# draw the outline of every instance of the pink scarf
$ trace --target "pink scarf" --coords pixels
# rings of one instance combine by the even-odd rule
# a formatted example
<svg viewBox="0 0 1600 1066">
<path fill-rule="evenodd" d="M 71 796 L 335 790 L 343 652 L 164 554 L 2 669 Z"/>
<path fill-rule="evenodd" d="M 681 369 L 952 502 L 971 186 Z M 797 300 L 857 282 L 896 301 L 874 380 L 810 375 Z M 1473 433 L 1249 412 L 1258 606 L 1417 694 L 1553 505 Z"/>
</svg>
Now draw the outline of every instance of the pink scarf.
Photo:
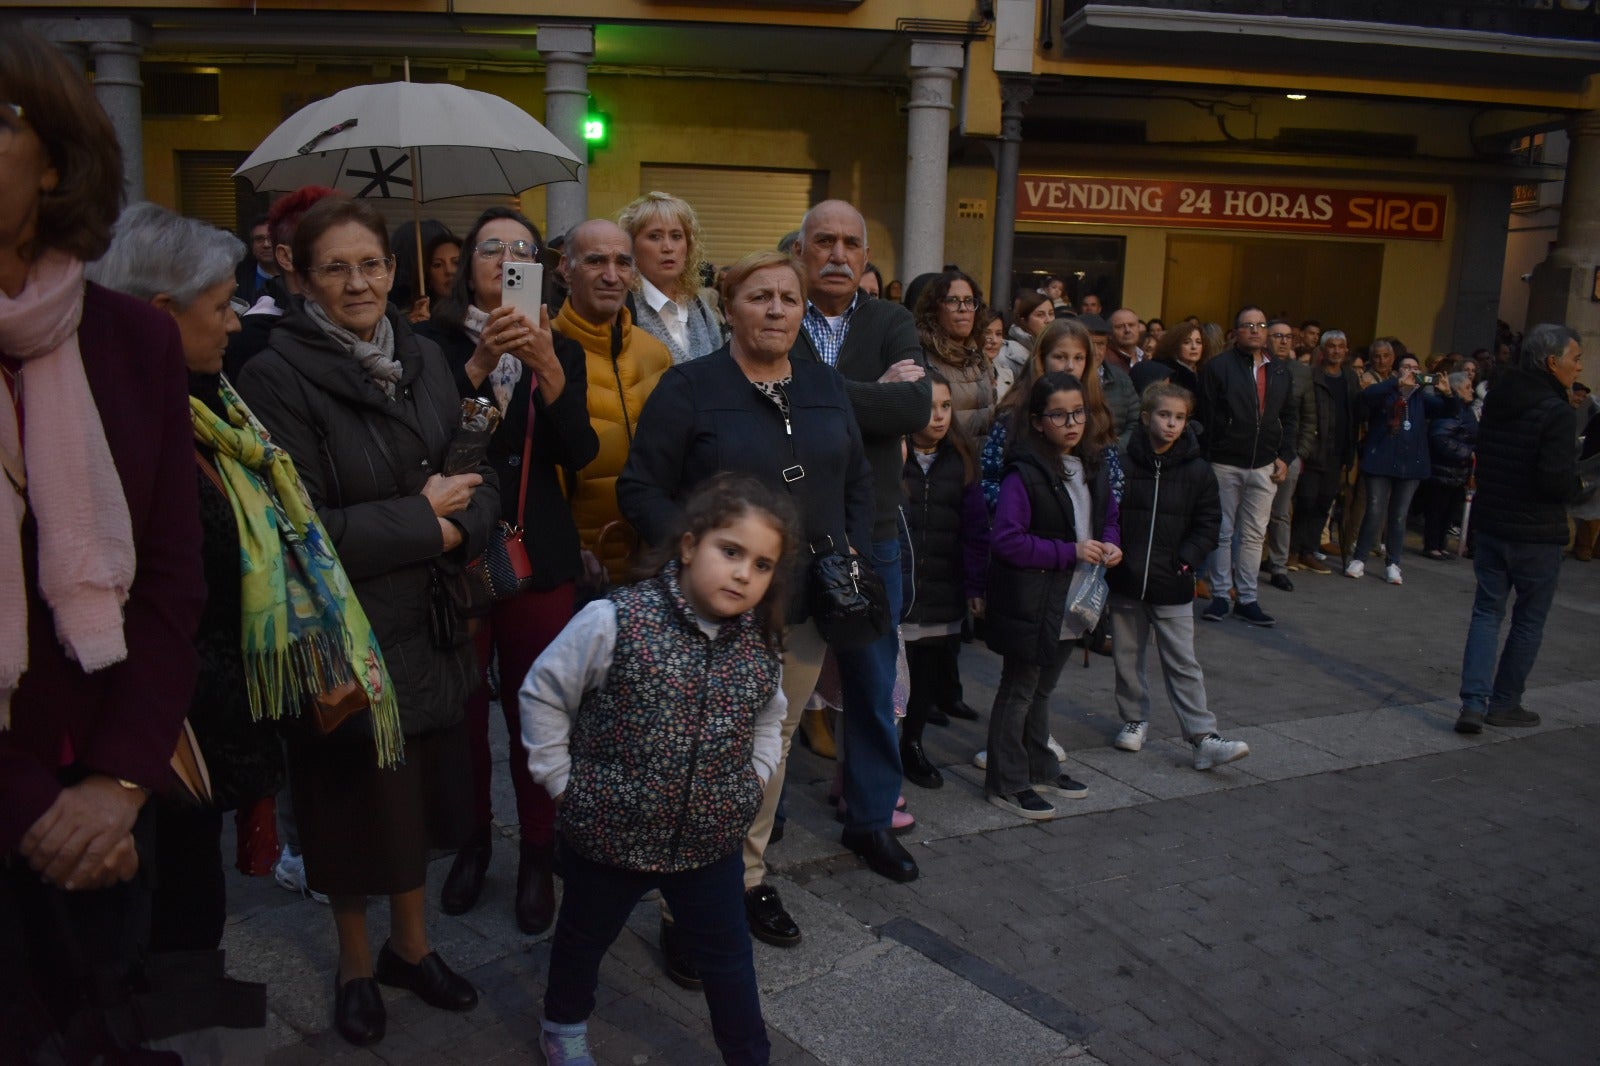
<svg viewBox="0 0 1600 1066">
<path fill-rule="evenodd" d="M 33 263 L 24 290 L 13 299 L 0 292 L 0 352 L 23 363 L 18 382 L 25 414 L 21 435 L 11 397 L 0 403 L 0 448 L 26 465 L 26 495 L 0 484 L 0 730 L 10 725 L 10 701 L 28 664 L 27 613 L 20 531 L 25 511 L 31 506 L 38 528 L 39 591 L 51 609 L 60 642 L 87 673 L 120 662 L 126 655 L 122 609 L 135 574 L 136 560 L 128 508 L 84 370 L 77 337 L 84 294 L 82 263 L 60 252 L 47 252 Z"/>
</svg>

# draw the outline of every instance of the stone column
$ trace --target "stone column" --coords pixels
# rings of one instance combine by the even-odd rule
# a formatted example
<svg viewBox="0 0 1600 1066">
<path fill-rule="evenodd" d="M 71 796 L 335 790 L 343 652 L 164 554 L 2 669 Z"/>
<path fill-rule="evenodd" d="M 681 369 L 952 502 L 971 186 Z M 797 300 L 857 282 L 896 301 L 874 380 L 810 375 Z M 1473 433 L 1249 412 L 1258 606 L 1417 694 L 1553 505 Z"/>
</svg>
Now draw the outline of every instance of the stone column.
<svg viewBox="0 0 1600 1066">
<path fill-rule="evenodd" d="M 921 274 L 939 271 L 944 261 L 944 253 L 950 117 L 953 107 L 953 85 L 965 58 L 961 43 L 943 40 L 912 39 L 909 66 L 911 85 L 908 119 L 907 170 L 905 201 L 903 262 L 898 273 L 908 281 Z"/>
<path fill-rule="evenodd" d="M 1586 352 L 1600 352 L 1600 302 L 1595 301 L 1595 272 L 1600 263 L 1600 111 L 1591 110 L 1575 116 L 1567 128 L 1570 141 L 1557 238 L 1547 259 L 1535 269 L 1531 280 L 1526 328 L 1542 322 L 1564 323 L 1579 333 Z"/>
<path fill-rule="evenodd" d="M 93 61 L 95 95 L 111 122 L 122 150 L 125 191 L 130 202 L 144 199 L 144 162 L 142 142 L 142 123 L 140 61 L 143 48 L 139 41 L 97 41 L 87 46 Z"/>
<path fill-rule="evenodd" d="M 593 26 L 556 24 L 538 26 L 537 47 L 545 62 L 546 127 L 581 159 L 587 160 L 587 145 L 583 135 L 583 124 L 588 105 L 587 68 L 594 55 Z M 588 217 L 587 182 L 589 167 L 581 168 L 578 180 L 553 183 L 546 187 L 546 236 L 553 237 L 561 234 Z"/>
<path fill-rule="evenodd" d="M 1456 211 L 1454 263 L 1456 298 L 1448 339 L 1441 349 L 1468 353 L 1480 347 L 1493 349 L 1506 249 L 1506 220 L 1509 216 L 1513 186 L 1505 181 L 1479 180 L 1458 185 L 1462 192 Z"/>
<path fill-rule="evenodd" d="M 1034 89 L 1030 80 L 1007 77 L 1001 81 L 1002 123 L 997 162 L 992 264 L 989 282 L 989 301 L 992 306 L 1008 311 L 1014 295 L 1011 291 L 1016 203 L 1016 192 L 1019 170 L 1021 128 L 1024 106 L 1031 98 Z"/>
</svg>

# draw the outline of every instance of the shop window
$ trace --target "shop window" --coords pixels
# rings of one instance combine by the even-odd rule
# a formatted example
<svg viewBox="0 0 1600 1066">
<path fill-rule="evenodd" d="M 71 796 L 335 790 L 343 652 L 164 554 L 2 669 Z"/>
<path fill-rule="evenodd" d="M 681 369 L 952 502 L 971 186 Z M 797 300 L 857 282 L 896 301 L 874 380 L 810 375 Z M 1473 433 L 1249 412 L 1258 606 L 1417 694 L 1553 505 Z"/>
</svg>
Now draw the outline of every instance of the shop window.
<svg viewBox="0 0 1600 1066">
<path fill-rule="evenodd" d="M 1059 234 L 1019 234 L 1015 237 L 1012 289 L 1003 306 L 1008 308 L 1014 295 L 1024 289 L 1038 289 L 1048 276 L 1063 278 L 1067 297 L 1076 309 L 1081 307 L 1083 296 L 1090 293 L 1099 296 L 1106 314 L 1122 305 L 1125 252 L 1125 238 L 1118 236 Z M 991 301 L 999 303 L 998 293 Z"/>
</svg>

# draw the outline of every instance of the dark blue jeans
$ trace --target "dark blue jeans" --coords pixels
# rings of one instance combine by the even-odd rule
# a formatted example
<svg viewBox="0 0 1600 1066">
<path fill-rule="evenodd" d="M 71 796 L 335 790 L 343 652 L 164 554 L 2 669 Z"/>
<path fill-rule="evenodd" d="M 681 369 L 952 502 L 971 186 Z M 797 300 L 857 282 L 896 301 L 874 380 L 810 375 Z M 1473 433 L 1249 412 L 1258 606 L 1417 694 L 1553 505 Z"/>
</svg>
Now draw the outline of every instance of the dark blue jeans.
<svg viewBox="0 0 1600 1066">
<path fill-rule="evenodd" d="M 902 771 L 893 705 L 893 694 L 899 646 L 898 634 L 892 627 L 890 633 L 864 648 L 837 652 L 844 711 L 842 722 L 844 770 L 843 795 L 847 804 L 847 828 L 853 830 L 889 829 L 901 787 Z M 870 559 L 888 594 L 891 620 L 899 621 L 902 602 L 902 579 L 899 540 L 873 541 Z"/>
<path fill-rule="evenodd" d="M 560 847 L 564 887 L 552 948 L 544 1010 L 547 1019 L 563 1025 L 586 1021 L 594 1010 L 600 963 L 641 897 L 651 888 L 659 888 L 674 917 L 685 957 L 702 976 L 715 1042 L 729 1066 L 766 1066 L 770 1056 L 770 1044 L 761 1010 L 744 902 L 744 863 L 741 849 L 705 867 L 674 873 L 635 871 L 598 864 L 582 857 L 563 843 Z"/>
<path fill-rule="evenodd" d="M 1542 631 L 1553 601 L 1559 573 L 1562 546 L 1554 544 L 1532 544 L 1513 542 L 1474 530 L 1472 538 L 1476 592 L 1464 653 L 1460 697 L 1463 710 L 1507 710 L 1519 704 L 1542 641 Z M 1496 662 L 1499 631 L 1512 589 L 1516 591 L 1509 634 Z"/>
</svg>

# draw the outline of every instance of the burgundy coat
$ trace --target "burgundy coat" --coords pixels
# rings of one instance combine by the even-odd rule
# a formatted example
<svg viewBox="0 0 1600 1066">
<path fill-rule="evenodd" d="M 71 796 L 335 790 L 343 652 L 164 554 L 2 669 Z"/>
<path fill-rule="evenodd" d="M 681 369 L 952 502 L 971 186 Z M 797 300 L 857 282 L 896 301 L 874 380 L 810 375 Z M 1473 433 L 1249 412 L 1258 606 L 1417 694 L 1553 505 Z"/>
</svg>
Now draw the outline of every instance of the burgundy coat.
<svg viewBox="0 0 1600 1066">
<path fill-rule="evenodd" d="M 87 377 L 121 482 L 132 522 L 137 568 L 123 616 L 128 655 L 123 662 L 87 675 L 65 653 L 54 632 L 53 618 L 37 591 L 37 530 L 30 514 L 23 523 L 22 544 L 29 599 L 29 666 L 12 701 L 10 730 L 0 731 L 0 855 L 15 850 L 27 830 L 55 802 L 63 776 L 99 772 L 154 788 L 168 783 L 168 763 L 189 706 L 198 666 L 193 640 L 205 596 L 201 565 L 201 533 L 186 371 L 177 326 L 169 315 L 135 299 L 89 284 L 78 337 Z M 74 756 L 70 767 L 60 765 L 67 750 Z"/>
</svg>

